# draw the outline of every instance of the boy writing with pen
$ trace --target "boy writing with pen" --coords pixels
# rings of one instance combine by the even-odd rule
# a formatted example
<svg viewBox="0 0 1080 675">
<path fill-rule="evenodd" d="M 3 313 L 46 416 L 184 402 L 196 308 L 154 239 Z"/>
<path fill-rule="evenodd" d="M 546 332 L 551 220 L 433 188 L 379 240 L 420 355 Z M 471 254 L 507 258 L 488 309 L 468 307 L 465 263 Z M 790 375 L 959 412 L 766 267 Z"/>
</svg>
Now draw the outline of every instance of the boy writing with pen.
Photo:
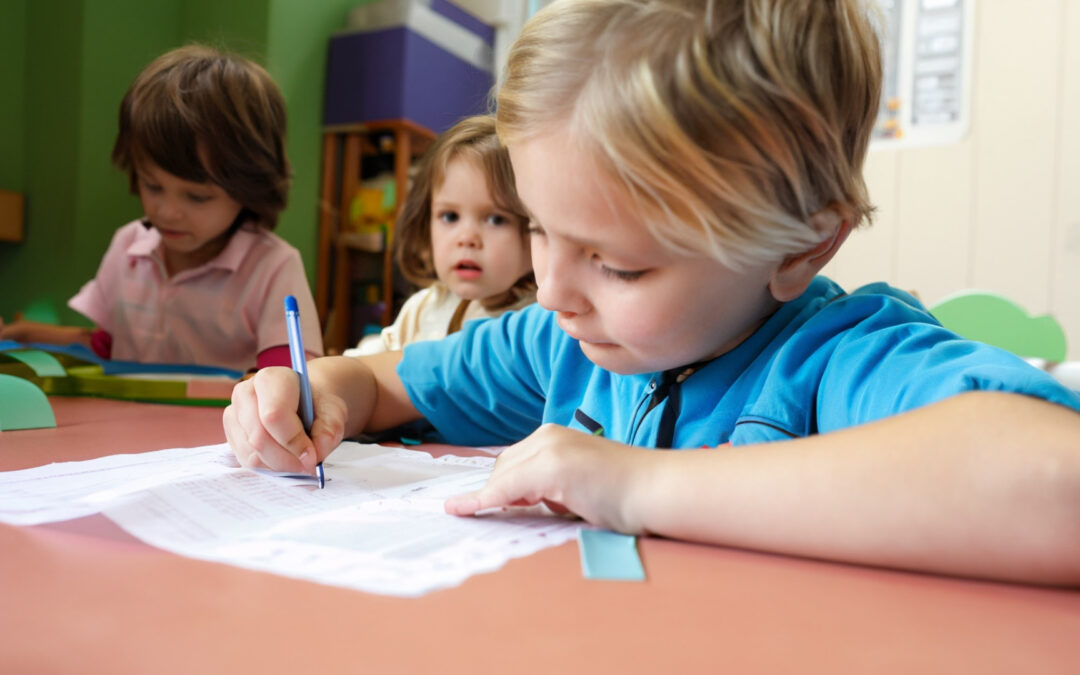
<svg viewBox="0 0 1080 675">
<path fill-rule="evenodd" d="M 530 212 L 538 304 L 464 329 L 455 336 L 364 359 L 328 358 L 309 362 L 315 419 L 308 434 L 297 417 L 297 379 L 285 369 L 266 369 L 236 388 L 223 420 L 230 444 L 243 465 L 310 471 L 346 437 L 426 416 L 451 444 L 507 445 L 484 489 L 447 500 L 447 511 L 466 516 L 491 507 L 542 503 L 610 529 L 864 564 L 1037 583 L 1080 584 L 1080 397 L 1016 356 L 945 331 L 912 296 L 879 283 L 847 292 L 817 273 L 872 211 L 861 172 L 881 93 L 880 49 L 866 5 L 858 0 L 567 0 L 555 2 L 532 18 L 511 50 L 497 105 L 497 131 L 510 152 L 520 196 Z"/>
</svg>

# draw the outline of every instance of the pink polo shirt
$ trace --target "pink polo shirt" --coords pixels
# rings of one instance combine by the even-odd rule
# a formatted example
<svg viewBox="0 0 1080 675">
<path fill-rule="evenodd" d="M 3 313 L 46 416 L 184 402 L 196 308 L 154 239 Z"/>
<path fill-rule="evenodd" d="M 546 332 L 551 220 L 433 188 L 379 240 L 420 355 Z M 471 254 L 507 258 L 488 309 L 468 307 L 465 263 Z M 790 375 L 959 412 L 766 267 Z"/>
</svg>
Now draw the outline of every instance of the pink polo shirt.
<svg viewBox="0 0 1080 675">
<path fill-rule="evenodd" d="M 257 355 L 265 350 L 289 344 L 282 300 L 288 293 L 295 296 L 299 305 L 304 343 L 309 358 L 323 354 L 318 318 L 299 252 L 271 231 L 241 228 L 217 257 L 203 265 L 168 277 L 160 252 L 161 234 L 135 220 L 116 232 L 95 276 L 67 303 L 112 336 L 112 359 L 144 362 L 192 364 L 222 367 L 242 371 L 255 367 Z"/>
</svg>

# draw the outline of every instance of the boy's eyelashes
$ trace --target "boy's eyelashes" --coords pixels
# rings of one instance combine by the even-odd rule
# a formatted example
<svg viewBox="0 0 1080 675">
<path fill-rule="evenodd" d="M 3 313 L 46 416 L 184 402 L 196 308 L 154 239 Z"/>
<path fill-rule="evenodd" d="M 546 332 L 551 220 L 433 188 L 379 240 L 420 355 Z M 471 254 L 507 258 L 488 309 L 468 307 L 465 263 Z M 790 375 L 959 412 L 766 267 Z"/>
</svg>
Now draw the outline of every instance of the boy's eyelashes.
<svg viewBox="0 0 1080 675">
<path fill-rule="evenodd" d="M 645 275 L 650 269 L 638 269 L 630 270 L 613 267 L 603 261 L 603 256 L 598 252 L 594 252 L 590 255 L 592 261 L 604 276 L 620 281 L 627 282 L 636 281 Z"/>
<path fill-rule="evenodd" d="M 600 268 L 602 273 L 606 276 L 622 281 L 636 281 L 646 274 L 647 270 L 622 270 L 614 268 L 601 264 Z"/>
<path fill-rule="evenodd" d="M 591 258 L 596 264 L 603 275 L 621 281 L 629 282 L 635 281 L 641 278 L 649 271 L 648 269 L 632 270 L 627 270 L 615 268 L 609 266 L 600 261 L 600 257 L 594 253 Z M 541 226 L 535 225 L 535 221 L 531 221 L 528 230 L 530 236 L 543 237 L 547 235 Z"/>
</svg>

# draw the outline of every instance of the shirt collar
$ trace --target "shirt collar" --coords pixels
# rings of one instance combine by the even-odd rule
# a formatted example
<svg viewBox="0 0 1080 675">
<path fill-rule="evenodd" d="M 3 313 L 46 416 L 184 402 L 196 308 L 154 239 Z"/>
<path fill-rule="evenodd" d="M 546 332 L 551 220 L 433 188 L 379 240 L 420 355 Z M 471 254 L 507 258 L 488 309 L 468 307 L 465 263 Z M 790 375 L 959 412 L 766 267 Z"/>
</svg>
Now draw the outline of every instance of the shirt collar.
<svg viewBox="0 0 1080 675">
<path fill-rule="evenodd" d="M 225 269 L 229 271 L 236 271 L 249 252 L 256 244 L 259 233 L 246 227 L 241 227 L 235 232 L 226 246 L 218 256 L 197 268 L 189 270 L 182 274 L 186 275 L 213 268 Z M 141 227 L 135 237 L 126 250 L 128 256 L 134 258 L 146 258 L 160 260 L 161 256 L 158 252 L 161 245 L 161 235 L 154 227 Z"/>
<path fill-rule="evenodd" d="M 148 227 L 144 225 L 140 225 L 133 240 L 129 245 L 126 250 L 127 255 L 134 257 L 152 257 L 153 253 L 157 250 L 161 240 L 160 233 L 152 227 Z"/>
</svg>

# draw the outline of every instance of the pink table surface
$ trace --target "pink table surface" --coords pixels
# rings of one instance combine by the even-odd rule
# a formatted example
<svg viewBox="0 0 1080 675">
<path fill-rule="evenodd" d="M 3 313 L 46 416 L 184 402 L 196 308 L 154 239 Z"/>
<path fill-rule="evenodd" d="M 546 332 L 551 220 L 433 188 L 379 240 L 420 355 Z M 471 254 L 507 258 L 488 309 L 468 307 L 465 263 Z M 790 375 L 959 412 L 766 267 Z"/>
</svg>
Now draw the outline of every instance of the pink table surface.
<svg viewBox="0 0 1080 675">
<path fill-rule="evenodd" d="M 179 557 L 135 541 L 105 518 L 98 516 L 39 527 L 0 526 L 0 672 L 5 673 L 542 673 L 1080 673 L 1080 595 L 1078 591 L 971 581 L 828 563 L 650 538 L 639 543 L 648 578 L 643 584 L 583 580 L 576 545 L 572 542 L 510 563 L 496 572 L 472 577 L 461 586 L 410 599 L 374 595 Z M 58 428 L 0 433 L 0 471 L 111 454 L 223 442 L 219 409 L 153 405 L 95 399 L 53 398 Z"/>
</svg>

